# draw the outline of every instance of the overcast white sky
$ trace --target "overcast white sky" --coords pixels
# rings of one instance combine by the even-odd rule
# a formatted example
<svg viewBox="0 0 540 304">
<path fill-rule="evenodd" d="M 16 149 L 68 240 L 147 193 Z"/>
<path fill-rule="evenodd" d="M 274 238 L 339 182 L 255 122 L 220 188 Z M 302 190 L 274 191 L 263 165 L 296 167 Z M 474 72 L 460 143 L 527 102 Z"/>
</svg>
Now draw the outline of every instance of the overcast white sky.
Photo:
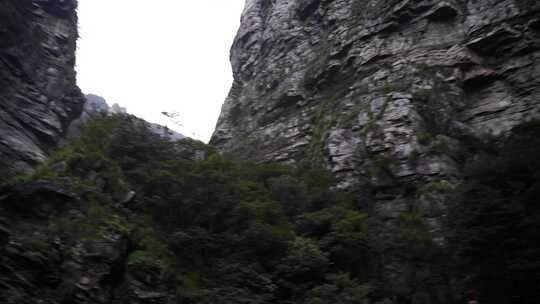
<svg viewBox="0 0 540 304">
<path fill-rule="evenodd" d="M 211 136 L 221 108 L 232 82 L 232 73 L 229 61 L 229 50 L 237 30 L 245 0 L 94 0 L 79 0 L 79 24 L 80 36 L 77 61 L 78 83 L 84 93 L 93 93 L 104 97 L 110 104 L 117 103 L 127 108 L 128 112 L 152 122 L 161 123 L 179 131 L 188 136 L 207 141 Z M 178 112 L 183 127 L 177 127 L 160 112 Z"/>
</svg>

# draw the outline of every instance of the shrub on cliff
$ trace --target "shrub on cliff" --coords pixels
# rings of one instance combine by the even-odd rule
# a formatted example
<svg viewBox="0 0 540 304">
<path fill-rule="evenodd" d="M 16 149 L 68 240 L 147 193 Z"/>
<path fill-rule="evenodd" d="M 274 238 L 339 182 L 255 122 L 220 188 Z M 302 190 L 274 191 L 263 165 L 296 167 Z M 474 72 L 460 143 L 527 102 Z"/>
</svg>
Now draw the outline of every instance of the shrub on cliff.
<svg viewBox="0 0 540 304">
<path fill-rule="evenodd" d="M 326 275 L 339 272 L 345 274 L 354 284 L 344 290 L 339 289 L 333 297 L 338 297 L 354 292 L 356 284 L 364 286 L 349 269 L 351 262 L 337 260 L 360 256 L 357 251 L 361 248 L 365 216 L 354 209 L 349 196 L 329 190 L 335 182 L 330 173 L 320 169 L 293 168 L 275 164 L 245 164 L 232 162 L 212 153 L 202 160 L 181 158 L 185 154 L 178 147 L 181 143 L 171 143 L 152 134 L 135 120 L 124 115 L 95 119 L 85 127 L 80 138 L 69 147 L 56 153 L 44 167 L 48 172 L 59 163 L 66 162 L 65 170 L 51 177 L 74 176 L 86 182 L 104 180 L 108 186 L 103 189 L 114 198 L 114 188 L 134 189 L 138 195 L 128 208 L 136 214 L 151 215 L 145 223 L 154 232 L 139 234 L 147 230 L 133 219 L 129 220 L 134 251 L 129 255 L 128 266 L 132 269 L 153 269 L 167 265 L 166 270 L 178 269 L 180 280 L 179 297 L 195 303 L 206 303 L 216 298 L 233 303 L 239 296 L 247 303 L 270 303 L 275 300 L 299 301 L 305 297 L 307 290 L 321 286 L 314 296 L 321 298 L 322 289 L 337 285 Z M 295 223 L 308 214 L 320 212 L 331 206 L 340 212 L 334 215 L 332 209 L 327 209 L 330 228 L 316 234 L 305 232 Z M 94 177 L 88 181 L 88 171 L 95 171 Z"/>
<path fill-rule="evenodd" d="M 448 272 L 446 246 L 435 241 L 422 215 L 411 209 L 389 220 L 371 213 L 352 194 L 331 190 L 335 182 L 330 173 L 322 169 L 289 167 L 276 164 L 253 164 L 233 162 L 192 141 L 169 142 L 150 132 L 138 120 L 128 116 L 114 116 L 92 120 L 84 129 L 80 138 L 51 157 L 30 180 L 43 179 L 59 183 L 69 181 L 92 206 L 86 217 L 53 219 L 51 232 L 81 236 L 90 240 L 107 231 L 115 231 L 130 239 L 130 252 L 126 253 L 126 269 L 142 276 L 149 273 L 166 281 L 180 301 L 187 303 L 352 303 L 383 300 L 390 295 L 407 299 L 432 296 L 431 290 L 444 283 Z M 516 129 L 508 139 L 485 151 L 467 167 L 465 182 L 454 195 L 455 204 L 450 207 L 453 236 L 448 239 L 448 246 L 455 248 L 459 271 L 474 278 L 470 284 L 481 291 L 482 298 L 499 304 L 495 298 L 508 300 L 507 295 L 534 296 L 538 273 L 540 214 L 538 205 L 540 165 L 535 156 L 540 155 L 540 124 L 529 124 Z M 197 153 L 186 153 L 186 149 L 206 150 L 204 158 L 186 157 Z M 454 191 L 443 184 L 431 184 L 432 190 Z M 126 201 L 124 195 L 132 190 L 138 194 Z"/>
</svg>

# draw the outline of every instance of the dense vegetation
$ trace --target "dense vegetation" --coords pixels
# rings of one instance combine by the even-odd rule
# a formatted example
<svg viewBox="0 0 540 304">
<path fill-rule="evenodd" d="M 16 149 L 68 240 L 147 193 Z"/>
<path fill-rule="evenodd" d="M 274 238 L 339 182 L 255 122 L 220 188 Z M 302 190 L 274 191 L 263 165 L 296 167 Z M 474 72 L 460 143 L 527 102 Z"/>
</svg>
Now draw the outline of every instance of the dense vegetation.
<svg viewBox="0 0 540 304">
<path fill-rule="evenodd" d="M 458 188 L 451 205 L 451 224 L 453 234 L 450 239 L 456 253 L 460 272 L 468 275 L 469 286 L 476 288 L 480 298 L 480 303 L 538 303 L 540 295 L 540 122 L 525 123 L 515 129 L 507 139 L 487 145 L 480 155 L 470 161 L 465 170 L 465 182 Z"/>
<path fill-rule="evenodd" d="M 362 275 L 362 252 L 365 252 L 367 215 L 358 211 L 355 202 L 350 195 L 330 191 L 334 180 L 329 173 L 321 169 L 292 168 L 274 164 L 259 165 L 234 163 L 224 159 L 203 144 L 188 140 L 171 143 L 153 134 L 131 117 L 120 116 L 98 119 L 88 125 L 79 140 L 54 154 L 46 164 L 39 168 L 34 176 L 16 178 L 19 182 L 31 179 L 65 181 L 66 177 L 81 188 L 101 186 L 104 194 L 92 197 L 99 206 L 88 216 L 99 217 L 92 222 L 124 230 L 135 245 L 127 260 L 129 267 L 157 271 L 168 277 L 172 288 L 177 289 L 177 296 L 187 303 L 229 303 L 270 303 L 279 302 L 326 303 L 331 301 L 343 303 L 359 303 L 371 293 L 371 287 Z M 137 193 L 136 199 L 129 204 L 129 219 L 126 212 L 111 206 L 123 199 L 131 189 Z M 79 230 L 85 225 L 67 217 L 61 226 Z M 193 160 L 194 150 L 206 153 L 205 159 Z"/>
<path fill-rule="evenodd" d="M 369 303 L 392 296 L 399 303 L 427 303 L 434 299 L 450 303 L 450 295 L 436 289 L 454 278 L 479 294 L 483 303 L 532 303 L 538 298 L 540 265 L 540 212 L 537 198 L 540 191 L 540 161 L 536 158 L 540 153 L 540 123 L 521 126 L 506 140 L 492 145 L 467 165 L 465 182 L 456 188 L 444 183 L 432 184 L 420 190 L 432 194 L 443 193 L 449 207 L 448 242 L 435 241 L 421 214 L 414 207 L 391 219 L 380 216 L 354 195 L 332 190 L 334 180 L 330 173 L 318 168 L 294 168 L 273 164 L 247 164 L 228 161 L 203 144 L 190 140 L 171 143 L 153 134 L 138 120 L 128 116 L 99 118 L 89 124 L 77 141 L 55 153 L 32 177 L 17 177 L 17 182 L 39 179 L 69 184 L 91 203 L 88 219 L 65 217 L 51 219 L 48 230 L 68 232 L 84 239 L 111 229 L 125 234 L 132 243 L 126 263 L 129 270 L 158 274 L 166 282 L 168 291 L 174 294 L 171 303 Z M 115 294 L 117 303 L 126 303 L 121 284 Z M 414 200 L 417 194 L 403 200 Z"/>
</svg>

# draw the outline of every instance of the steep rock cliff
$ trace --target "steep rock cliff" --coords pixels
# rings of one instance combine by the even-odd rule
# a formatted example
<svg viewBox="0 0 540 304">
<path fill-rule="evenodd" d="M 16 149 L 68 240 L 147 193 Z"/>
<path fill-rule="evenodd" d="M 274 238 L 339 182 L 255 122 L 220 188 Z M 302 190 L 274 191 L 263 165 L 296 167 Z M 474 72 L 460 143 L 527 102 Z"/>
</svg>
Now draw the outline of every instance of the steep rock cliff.
<svg viewBox="0 0 540 304">
<path fill-rule="evenodd" d="M 467 272 L 454 273 L 444 265 L 448 258 L 434 257 L 423 260 L 410 257 L 402 247 L 392 245 L 393 240 L 402 240 L 400 222 L 413 215 L 427 226 L 430 237 L 444 249 L 448 243 L 447 228 L 448 195 L 454 184 L 462 179 L 463 165 L 482 144 L 506 134 L 517 125 L 540 117 L 540 2 L 521 0 L 454 0 L 436 1 L 404 0 L 315 0 L 274 1 L 248 0 L 242 18 L 242 24 L 231 50 L 234 82 L 219 119 L 211 143 L 229 157 L 264 162 L 276 161 L 290 164 L 327 167 L 339 179 L 338 188 L 358 193 L 358 206 L 384 223 L 371 245 L 370 265 L 378 265 L 375 270 L 365 268 L 366 273 L 377 278 L 382 295 L 407 303 L 406 298 L 415 303 L 450 303 L 467 283 Z"/>
<path fill-rule="evenodd" d="M 50 148 L 54 147 L 64 133 L 70 121 L 80 113 L 84 100 L 82 95 L 76 85 L 74 68 L 77 31 L 76 0 L 57 0 L 5 0 L 0 5 L 0 168 L 2 175 L 7 176 L 18 173 L 31 171 L 34 166 L 44 161 Z"/>
<path fill-rule="evenodd" d="M 521 0 L 442 1 L 390 0 L 315 0 L 275 1 L 247 0 L 242 19 L 242 24 L 232 48 L 231 57 L 234 75 L 234 84 L 224 105 L 211 143 L 224 152 L 239 158 L 290 163 L 307 163 L 321 165 L 331 169 L 340 180 L 343 189 L 357 189 L 369 185 L 384 189 L 386 194 L 403 190 L 403 185 L 418 185 L 433 181 L 458 179 L 464 152 L 475 143 L 504 133 L 523 121 L 540 116 L 540 2 Z"/>
</svg>

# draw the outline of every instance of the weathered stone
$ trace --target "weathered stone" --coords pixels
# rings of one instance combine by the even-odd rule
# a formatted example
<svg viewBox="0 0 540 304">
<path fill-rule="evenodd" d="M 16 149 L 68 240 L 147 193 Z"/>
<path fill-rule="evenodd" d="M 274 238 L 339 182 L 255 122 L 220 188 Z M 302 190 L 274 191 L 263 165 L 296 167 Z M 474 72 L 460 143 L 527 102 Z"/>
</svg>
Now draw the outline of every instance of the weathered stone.
<svg viewBox="0 0 540 304">
<path fill-rule="evenodd" d="M 384 158 L 396 182 L 419 182 L 454 177 L 459 174 L 459 162 L 453 159 L 458 153 L 435 157 L 442 146 L 428 143 L 440 135 L 450 139 L 455 146 L 460 146 L 459 140 L 481 141 L 485 134 L 502 134 L 523 121 L 540 116 L 540 76 L 540 38 L 537 33 L 540 3 L 530 2 L 526 5 L 514 0 L 450 1 L 360 1 L 353 0 L 323 1 L 305 0 L 269 2 L 254 0 L 246 3 L 241 26 L 231 52 L 234 77 L 234 85 L 224 105 L 211 143 L 224 152 L 233 151 L 237 157 L 288 163 L 309 162 L 329 168 L 336 173 L 342 185 L 359 186 L 358 180 L 369 180 L 371 170 L 364 170 L 367 162 Z"/>
<path fill-rule="evenodd" d="M 31 172 L 36 165 L 44 161 L 49 151 L 62 137 L 69 123 L 80 114 L 84 98 L 76 86 L 74 68 L 77 33 L 75 1 L 67 0 L 33 0 L 33 11 L 24 13 L 30 16 L 27 25 L 14 43 L 0 44 L 0 170 L 3 175 L 12 175 Z"/>
<path fill-rule="evenodd" d="M 123 204 L 126 204 L 132 202 L 136 195 L 136 192 L 134 191 L 129 191 L 125 196 L 123 200 L 122 201 Z"/>
<path fill-rule="evenodd" d="M 505 133 L 524 121 L 540 118 L 540 2 L 516 0 L 450 0 L 446 1 L 382 0 L 274 0 L 251 0 L 246 2 L 241 26 L 231 51 L 234 84 L 224 104 L 211 143 L 226 155 L 263 162 L 274 161 L 292 164 L 305 163 L 330 169 L 339 181 L 337 187 L 359 193 L 363 206 L 384 222 L 378 241 L 384 243 L 403 214 L 418 213 L 436 244 L 446 244 L 441 220 L 445 217 L 444 195 L 425 185 L 442 181 L 452 184 L 460 181 L 464 157 L 474 144 Z M 435 266 L 415 264 L 401 259 L 399 249 L 381 248 L 382 266 L 375 276 L 382 276 L 392 292 L 405 296 L 415 303 L 451 303 L 451 284 Z M 425 287 L 412 286 L 406 273 L 419 273 L 426 278 L 441 278 Z"/>
</svg>

